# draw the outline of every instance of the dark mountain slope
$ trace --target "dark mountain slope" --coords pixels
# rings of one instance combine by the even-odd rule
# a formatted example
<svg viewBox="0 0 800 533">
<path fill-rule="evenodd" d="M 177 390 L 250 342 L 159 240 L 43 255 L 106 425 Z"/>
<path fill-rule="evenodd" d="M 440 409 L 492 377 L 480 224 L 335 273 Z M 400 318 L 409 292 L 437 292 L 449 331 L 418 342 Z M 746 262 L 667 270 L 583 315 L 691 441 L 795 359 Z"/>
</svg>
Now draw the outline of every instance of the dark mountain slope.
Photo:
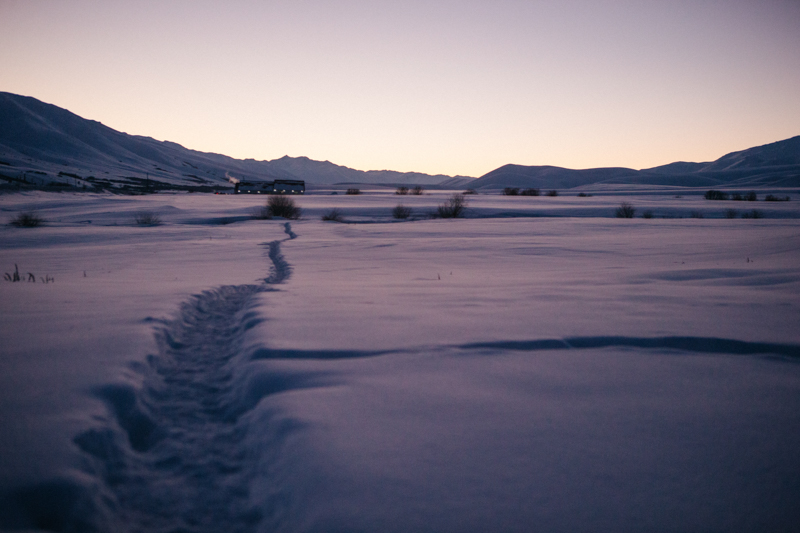
<svg viewBox="0 0 800 533">
<path fill-rule="evenodd" d="M 383 171 L 364 172 L 328 162 L 315 161 L 305 157 L 292 158 L 287 156 L 273 161 L 240 160 L 218 154 L 190 150 L 176 143 L 122 133 L 95 121 L 87 120 L 59 107 L 28 97 L 0 92 L 0 173 L 9 178 L 20 177 L 45 183 L 59 180 L 59 174 L 93 179 L 89 183 L 113 186 L 133 186 L 143 180 L 165 187 L 205 186 L 228 187 L 228 176 L 243 180 L 302 179 L 311 184 L 355 183 L 420 184 L 431 186 L 453 178 L 449 176 Z"/>
<path fill-rule="evenodd" d="M 728 154 L 713 162 L 703 163 L 678 162 L 639 171 L 627 168 L 605 168 L 577 170 L 548 166 L 534 166 L 506 165 L 488 173 L 471 183 L 471 187 L 478 189 L 493 189 L 509 187 L 551 189 L 568 188 L 598 184 L 631 184 L 697 187 L 732 186 L 758 186 L 791 187 L 800 186 L 800 136 L 781 141 Z"/>
</svg>

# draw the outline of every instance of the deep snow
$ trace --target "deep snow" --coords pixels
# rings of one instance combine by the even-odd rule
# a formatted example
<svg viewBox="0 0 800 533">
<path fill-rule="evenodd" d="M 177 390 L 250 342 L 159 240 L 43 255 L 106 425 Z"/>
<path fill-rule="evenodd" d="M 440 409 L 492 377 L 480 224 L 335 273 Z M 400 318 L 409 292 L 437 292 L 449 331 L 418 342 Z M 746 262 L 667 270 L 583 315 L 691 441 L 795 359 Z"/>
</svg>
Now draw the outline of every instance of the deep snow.
<svg viewBox="0 0 800 533">
<path fill-rule="evenodd" d="M 592 198 L 471 196 L 467 220 L 426 220 L 446 193 L 398 197 L 385 191 L 353 196 L 322 194 L 299 197 L 305 216 L 297 221 L 249 219 L 264 198 L 184 194 L 131 197 L 35 193 L 0 196 L 3 219 L 33 208 L 49 221 L 41 228 L 0 227 L 0 268 L 56 278 L 53 283 L 1 282 L 0 335 L 0 525 L 5 529 L 136 531 L 588 531 L 791 530 L 800 518 L 800 366 L 800 238 L 797 202 L 712 202 L 678 188 L 595 188 Z M 616 220 L 612 212 L 622 199 L 667 218 Z M 725 208 L 762 209 L 764 219 L 723 219 Z M 139 228 L 132 219 L 140 211 L 156 212 L 165 224 Z M 414 220 L 398 223 L 388 214 L 399 201 L 412 207 Z M 322 222 L 319 215 L 339 207 L 350 224 Z M 694 211 L 706 218 L 681 218 Z"/>
</svg>

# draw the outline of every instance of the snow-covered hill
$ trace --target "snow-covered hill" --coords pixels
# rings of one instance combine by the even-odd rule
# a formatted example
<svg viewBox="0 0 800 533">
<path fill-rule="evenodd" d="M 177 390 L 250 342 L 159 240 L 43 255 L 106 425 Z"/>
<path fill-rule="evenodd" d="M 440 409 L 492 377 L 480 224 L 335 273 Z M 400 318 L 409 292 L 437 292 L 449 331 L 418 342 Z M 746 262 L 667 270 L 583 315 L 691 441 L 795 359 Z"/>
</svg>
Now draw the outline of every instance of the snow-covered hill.
<svg viewBox="0 0 800 533">
<path fill-rule="evenodd" d="M 95 121 L 87 120 L 66 110 L 33 98 L 0 92 L 0 176 L 7 183 L 27 182 L 38 187 L 43 186 L 138 190 L 144 189 L 183 188 L 206 190 L 230 187 L 229 176 L 242 180 L 302 179 L 311 184 L 327 185 L 341 183 L 397 184 L 434 186 L 443 181 L 469 183 L 473 178 L 398 172 L 385 170 L 367 172 L 304 157 L 284 157 L 271 161 L 241 160 L 222 155 L 191 150 L 175 143 L 122 133 Z"/>
<path fill-rule="evenodd" d="M 800 136 L 785 140 L 728 154 L 713 162 L 701 163 L 678 162 L 643 170 L 615 167 L 578 170 L 549 166 L 505 165 L 478 178 L 385 170 L 362 171 L 324 161 L 285 156 L 271 161 L 241 160 L 218 154 L 190 150 L 176 143 L 123 133 L 34 98 L 0 92 L 0 180 L 10 186 L 28 186 L 61 189 L 67 188 L 141 191 L 165 189 L 213 190 L 230 188 L 229 177 L 245 180 L 301 179 L 312 185 L 356 184 L 423 185 L 429 188 L 451 188 L 496 189 L 508 187 L 560 189 L 599 184 L 628 184 L 697 187 L 800 187 Z"/>
<path fill-rule="evenodd" d="M 558 189 L 600 184 L 629 184 L 698 187 L 717 187 L 726 186 L 739 187 L 752 186 L 791 187 L 800 186 L 800 135 L 789 139 L 728 154 L 713 162 L 702 163 L 678 162 L 639 171 L 627 168 L 602 168 L 578 170 L 549 166 L 534 166 L 506 165 L 484 175 L 470 184 L 473 189 L 492 189 L 508 187 L 526 187 Z"/>
</svg>

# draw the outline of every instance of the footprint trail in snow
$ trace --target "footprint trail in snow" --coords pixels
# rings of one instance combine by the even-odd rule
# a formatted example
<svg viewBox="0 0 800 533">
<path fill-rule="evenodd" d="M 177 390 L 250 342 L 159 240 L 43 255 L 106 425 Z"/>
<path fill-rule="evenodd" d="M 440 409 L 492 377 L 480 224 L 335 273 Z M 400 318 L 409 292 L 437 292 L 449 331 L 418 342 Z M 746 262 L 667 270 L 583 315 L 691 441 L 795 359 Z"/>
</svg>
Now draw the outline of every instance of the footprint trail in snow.
<svg viewBox="0 0 800 533">
<path fill-rule="evenodd" d="M 154 532 L 253 531 L 262 518 L 261 511 L 249 504 L 249 479 L 248 456 L 242 443 L 247 428 L 238 422 L 243 412 L 237 405 L 233 388 L 233 372 L 237 356 L 241 355 L 244 333 L 260 321 L 256 315 L 254 296 L 289 278 L 292 269 L 280 252 L 280 240 L 266 244 L 271 262 L 270 274 L 263 284 L 223 286 L 196 295 L 183 304 L 176 319 L 163 321 L 156 333 L 160 351 L 137 369 L 140 385 L 124 384 L 106 385 L 95 392 L 108 406 L 110 416 L 102 424 L 77 436 L 74 440 L 87 457 L 87 470 L 99 479 L 102 489 L 94 504 L 96 515 L 94 528 Z M 287 222 L 284 227 L 289 239 L 297 238 Z"/>
</svg>

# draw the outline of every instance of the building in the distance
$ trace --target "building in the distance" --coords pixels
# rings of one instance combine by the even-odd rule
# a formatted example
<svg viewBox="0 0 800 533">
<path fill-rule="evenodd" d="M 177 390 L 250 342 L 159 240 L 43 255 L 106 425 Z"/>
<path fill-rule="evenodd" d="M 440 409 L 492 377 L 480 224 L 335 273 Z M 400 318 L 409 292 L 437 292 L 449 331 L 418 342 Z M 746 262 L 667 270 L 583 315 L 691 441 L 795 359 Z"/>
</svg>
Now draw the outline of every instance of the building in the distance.
<svg viewBox="0 0 800 533">
<path fill-rule="evenodd" d="M 305 190 L 305 182 L 302 180 L 287 180 L 277 179 L 273 181 L 257 182 L 248 182 L 242 181 L 234 184 L 234 189 L 235 193 L 260 194 L 304 194 Z"/>
</svg>

